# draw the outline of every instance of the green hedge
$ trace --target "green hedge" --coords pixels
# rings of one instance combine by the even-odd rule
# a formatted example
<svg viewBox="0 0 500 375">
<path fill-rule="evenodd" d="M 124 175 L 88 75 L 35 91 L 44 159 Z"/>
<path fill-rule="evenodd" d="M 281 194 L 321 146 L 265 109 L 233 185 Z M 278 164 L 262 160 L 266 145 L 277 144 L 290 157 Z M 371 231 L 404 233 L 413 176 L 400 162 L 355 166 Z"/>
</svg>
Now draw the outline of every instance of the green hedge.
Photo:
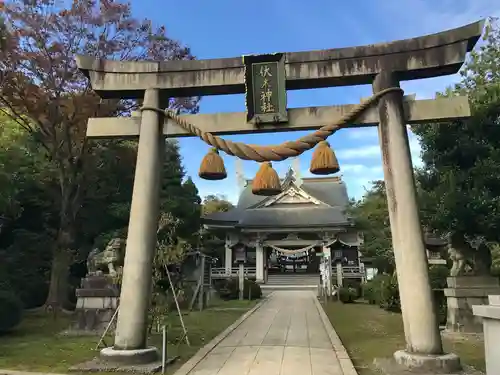
<svg viewBox="0 0 500 375">
<path fill-rule="evenodd" d="M 338 290 L 339 296 L 339 300 L 344 303 L 354 303 L 357 298 L 358 300 L 359 294 L 356 288 L 352 287 L 342 287 Z"/>
<path fill-rule="evenodd" d="M 387 286 L 391 279 L 391 275 L 381 274 L 377 275 L 371 280 L 366 283 L 362 285 L 362 294 L 363 298 L 371 304 L 375 304 L 380 305 L 383 299 L 383 285 Z"/>
<path fill-rule="evenodd" d="M 0 333 L 8 332 L 17 326 L 21 322 L 22 318 L 23 308 L 22 303 L 18 297 L 12 292 L 8 291 L 0 291 Z"/>
<path fill-rule="evenodd" d="M 383 274 L 376 276 L 370 281 L 363 285 L 362 292 L 363 298 L 371 304 L 379 305 L 380 307 L 390 311 L 400 311 L 400 307 L 399 294 L 396 274 L 395 276 Z"/>
<path fill-rule="evenodd" d="M 239 299 L 239 280 L 235 278 L 231 278 L 226 280 L 221 283 L 215 285 L 220 297 L 223 299 L 228 300 Z M 244 289 L 243 293 L 244 299 L 248 299 L 253 300 L 258 299 L 262 297 L 262 292 L 259 284 L 252 280 L 244 279 Z"/>
<path fill-rule="evenodd" d="M 344 279 L 343 282 L 343 287 L 346 288 L 351 288 L 355 294 L 355 299 L 358 299 L 362 297 L 362 287 L 361 280 L 355 279 Z"/>
<path fill-rule="evenodd" d="M 400 312 L 401 311 L 397 278 L 396 274 L 392 275 L 382 274 L 376 276 L 362 286 L 362 297 L 371 304 L 375 304 L 388 311 Z M 446 309 L 446 297 L 444 296 L 443 289 L 446 288 L 446 279 L 449 273 L 447 266 L 441 265 L 432 265 L 429 269 L 430 284 L 433 291 L 435 301 L 435 305 L 438 318 L 440 324 L 445 324 L 447 312 Z"/>
</svg>

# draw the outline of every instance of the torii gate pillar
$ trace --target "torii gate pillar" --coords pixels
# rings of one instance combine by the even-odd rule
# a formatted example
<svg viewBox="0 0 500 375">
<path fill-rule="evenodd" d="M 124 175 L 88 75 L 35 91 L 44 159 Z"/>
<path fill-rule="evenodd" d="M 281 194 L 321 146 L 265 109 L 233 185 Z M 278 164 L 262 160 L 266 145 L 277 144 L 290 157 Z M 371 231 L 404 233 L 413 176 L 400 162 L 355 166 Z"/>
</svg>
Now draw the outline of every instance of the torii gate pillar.
<svg viewBox="0 0 500 375">
<path fill-rule="evenodd" d="M 425 360 L 435 368 L 437 364 L 447 372 L 460 371 L 460 359 L 454 354 L 443 354 L 442 342 L 434 307 L 434 302 L 429 280 L 428 263 L 420 221 L 412 163 L 406 126 L 407 122 L 403 108 L 403 95 L 399 92 L 393 92 L 382 97 L 378 104 L 379 118 L 379 136 L 382 153 L 384 176 L 395 259 L 406 343 L 406 350 L 397 351 L 394 355 L 397 362 L 412 367 L 425 367 Z M 374 94 L 390 87 L 400 87 L 396 74 L 389 72 L 381 72 L 376 77 L 373 83 Z"/>
<path fill-rule="evenodd" d="M 163 116 L 156 111 L 146 110 L 142 113 L 137 157 L 125 255 L 121 289 L 119 309 L 114 343 L 113 347 L 102 349 L 101 354 L 102 358 L 124 363 L 131 362 L 137 364 L 155 362 L 158 358 L 158 350 L 153 347 L 147 347 L 147 323 L 151 291 L 153 260 L 156 248 L 159 207 L 160 182 L 165 142 L 162 132 Z M 143 105 L 151 107 L 160 107 L 160 94 L 158 89 L 149 89 L 145 91 Z"/>
</svg>

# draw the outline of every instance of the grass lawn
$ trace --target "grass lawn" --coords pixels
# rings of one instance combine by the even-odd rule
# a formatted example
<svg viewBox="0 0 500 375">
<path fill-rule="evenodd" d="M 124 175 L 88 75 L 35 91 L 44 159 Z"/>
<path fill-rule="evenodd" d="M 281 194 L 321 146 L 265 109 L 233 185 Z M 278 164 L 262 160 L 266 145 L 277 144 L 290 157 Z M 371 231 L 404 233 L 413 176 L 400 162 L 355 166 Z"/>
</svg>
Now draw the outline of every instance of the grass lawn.
<svg viewBox="0 0 500 375">
<path fill-rule="evenodd" d="M 405 347 L 404 333 L 401 315 L 385 311 L 377 306 L 363 303 L 347 304 L 336 302 L 328 302 L 325 311 L 347 350 L 357 370 L 360 375 L 374 375 L 379 374 L 371 368 L 374 358 L 381 357 L 391 357 L 395 351 Z M 444 336 L 443 341 L 445 352 L 454 352 L 460 356 L 463 364 L 469 365 L 479 370 L 485 371 L 484 356 L 484 342 L 476 337 L 453 340 Z"/>
<path fill-rule="evenodd" d="M 27 314 L 20 327 L 11 333 L 0 336 L 0 369 L 20 370 L 41 372 L 64 373 L 73 365 L 89 360 L 99 353 L 94 350 L 100 337 L 90 336 L 85 337 L 63 336 L 58 334 L 70 326 L 71 316 L 63 316 L 55 320 L 50 315 L 40 314 Z M 255 305 L 258 301 L 214 301 L 209 309 L 200 312 L 194 311 L 183 315 L 184 321 L 187 328 L 191 347 L 186 346 L 185 341 L 179 342 L 182 335 L 182 329 L 178 315 L 173 311 L 167 319 L 167 354 L 169 358 L 179 354 L 180 359 L 168 369 L 169 375 L 202 347 L 240 317 L 244 313 Z M 148 342 L 161 349 L 161 334 L 153 334 Z M 112 336 L 106 339 L 108 345 L 112 343 Z"/>
</svg>

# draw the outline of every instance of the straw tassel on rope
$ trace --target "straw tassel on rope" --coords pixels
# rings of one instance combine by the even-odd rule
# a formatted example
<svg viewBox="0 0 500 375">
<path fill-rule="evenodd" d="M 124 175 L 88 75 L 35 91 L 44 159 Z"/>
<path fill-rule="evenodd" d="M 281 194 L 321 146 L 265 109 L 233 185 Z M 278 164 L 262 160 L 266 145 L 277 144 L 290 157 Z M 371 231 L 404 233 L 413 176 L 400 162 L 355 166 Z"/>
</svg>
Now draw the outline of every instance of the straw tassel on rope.
<svg viewBox="0 0 500 375">
<path fill-rule="evenodd" d="M 316 148 L 313 153 L 310 166 L 310 173 L 318 175 L 326 175 L 336 173 L 340 170 L 338 161 L 336 157 L 334 152 L 327 141 L 321 141 Z"/>
<path fill-rule="evenodd" d="M 277 173 L 273 168 L 271 162 L 265 162 L 261 164 L 261 165 L 252 183 L 252 193 L 256 195 L 265 196 L 271 196 L 279 194 L 282 190 L 281 189 L 281 183 L 279 177 Z"/>
<path fill-rule="evenodd" d="M 199 172 L 199 177 L 206 180 L 222 180 L 227 177 L 227 173 L 225 167 L 224 162 L 217 149 L 218 148 L 212 148 L 205 156 L 202 161 L 200 165 Z"/>
</svg>

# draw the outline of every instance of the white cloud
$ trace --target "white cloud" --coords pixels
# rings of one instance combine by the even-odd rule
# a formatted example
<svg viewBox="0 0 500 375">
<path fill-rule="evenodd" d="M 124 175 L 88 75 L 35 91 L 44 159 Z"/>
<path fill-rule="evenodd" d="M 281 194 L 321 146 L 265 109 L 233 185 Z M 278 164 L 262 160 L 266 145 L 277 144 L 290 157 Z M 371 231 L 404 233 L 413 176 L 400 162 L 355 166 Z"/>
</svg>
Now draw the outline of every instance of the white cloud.
<svg viewBox="0 0 500 375">
<path fill-rule="evenodd" d="M 376 145 L 369 145 L 352 148 L 342 149 L 337 150 L 337 156 L 342 159 L 346 159 L 348 160 L 352 159 L 369 158 L 380 158 L 380 147 L 377 143 Z"/>
<path fill-rule="evenodd" d="M 346 174 L 361 175 L 359 174 L 368 175 L 377 175 L 381 173 L 382 173 L 382 166 L 380 165 L 371 166 L 367 166 L 363 164 L 342 164 L 341 167 L 342 172 Z"/>
<path fill-rule="evenodd" d="M 239 189 L 236 181 L 232 177 L 222 181 L 209 181 L 201 180 L 197 183 L 197 187 L 199 191 L 199 194 L 202 199 L 209 195 L 214 195 L 223 196 L 229 201 L 234 204 L 236 204 L 238 200 L 239 196 Z"/>
<path fill-rule="evenodd" d="M 468 0 L 464 1 L 452 0 L 441 0 L 438 2 L 433 1 L 413 0 L 398 7 L 393 8 L 404 27 L 410 32 L 429 33 L 433 33 L 462 26 L 490 16 L 496 16 L 500 15 L 500 6 L 497 0 Z"/>
<path fill-rule="evenodd" d="M 370 160 L 371 158 L 373 165 L 373 161 L 381 166 L 381 150 L 377 141 L 375 141 L 363 146 L 336 150 L 336 153 L 341 162 L 341 166 L 342 170 L 346 171 L 348 170 L 354 172 L 360 171 L 364 168 L 369 168 L 364 165 L 363 161 Z M 415 135 L 408 130 L 410 151 L 412 158 L 413 166 L 420 166 L 422 162 L 420 157 L 421 147 L 419 142 Z M 343 159 L 352 162 L 346 164 L 342 163 Z M 367 169 L 364 170 L 366 173 Z"/>
<path fill-rule="evenodd" d="M 397 33 L 405 38 L 435 33 L 459 27 L 489 17 L 500 17 L 500 2 L 496 0 L 443 0 L 437 1 L 414 0 L 403 2 L 396 0 L 389 0 L 384 2 L 379 2 L 380 12 L 388 19 L 394 20 L 394 22 L 387 22 L 387 28 L 393 33 Z M 441 91 L 459 81 L 460 77 L 456 74 L 447 76 L 403 82 L 401 87 L 408 93 L 416 93 L 418 99 L 425 99 L 434 98 L 436 93 Z"/>
<path fill-rule="evenodd" d="M 348 138 L 353 140 L 370 139 L 377 139 L 378 137 L 377 128 L 375 127 L 366 127 L 364 128 L 352 128 L 347 130 L 345 134 Z"/>
</svg>

